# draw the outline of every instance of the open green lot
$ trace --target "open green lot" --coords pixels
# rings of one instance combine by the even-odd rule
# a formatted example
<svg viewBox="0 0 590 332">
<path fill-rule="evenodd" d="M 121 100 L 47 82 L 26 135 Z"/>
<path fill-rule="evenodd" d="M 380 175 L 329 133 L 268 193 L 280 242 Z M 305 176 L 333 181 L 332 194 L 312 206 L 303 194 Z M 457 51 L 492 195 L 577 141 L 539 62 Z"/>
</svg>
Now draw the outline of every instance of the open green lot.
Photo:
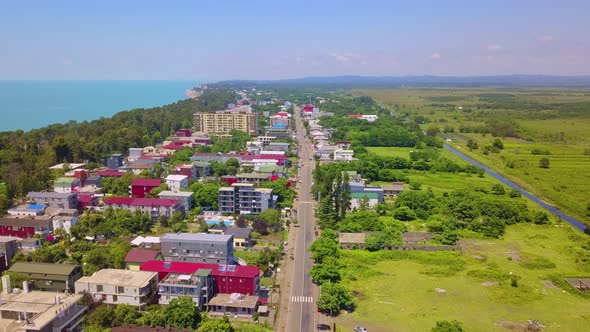
<svg viewBox="0 0 590 332">
<path fill-rule="evenodd" d="M 566 224 L 541 226 L 522 224 L 509 227 L 503 240 L 463 240 L 464 252 L 391 252 L 343 251 L 341 255 L 343 282 L 353 293 L 357 307 L 353 313 L 343 313 L 336 320 L 340 330 L 347 331 L 357 325 L 363 325 L 371 331 L 427 331 L 439 320 L 449 320 L 456 319 L 463 322 L 467 331 L 506 331 L 505 326 L 512 326 L 532 319 L 541 321 L 548 331 L 587 331 L 590 324 L 590 299 L 581 296 L 561 282 L 565 276 L 590 276 L 590 263 L 581 259 L 587 250 L 580 247 L 589 242 L 588 238 Z M 517 276 L 517 288 L 511 284 L 510 274 Z"/>
<path fill-rule="evenodd" d="M 407 121 L 418 123 L 424 130 L 434 125 L 441 130 L 440 137 L 451 137 L 453 146 L 516 183 L 535 195 L 585 223 L 590 225 L 590 125 L 590 89 L 544 88 L 440 88 L 436 89 L 395 89 L 359 90 L 354 93 L 369 95 Z M 482 148 L 496 139 L 491 134 L 483 135 L 474 131 L 474 128 L 492 127 L 499 122 L 510 127 L 515 137 L 502 137 L 505 148 L 497 153 L 484 154 Z M 466 146 L 468 138 L 478 142 L 479 149 L 469 150 Z M 540 158 L 549 158 L 550 168 L 539 168 Z M 402 156 L 402 150 L 382 153 L 398 153 Z M 465 126 L 472 128 L 465 130 Z"/>
</svg>

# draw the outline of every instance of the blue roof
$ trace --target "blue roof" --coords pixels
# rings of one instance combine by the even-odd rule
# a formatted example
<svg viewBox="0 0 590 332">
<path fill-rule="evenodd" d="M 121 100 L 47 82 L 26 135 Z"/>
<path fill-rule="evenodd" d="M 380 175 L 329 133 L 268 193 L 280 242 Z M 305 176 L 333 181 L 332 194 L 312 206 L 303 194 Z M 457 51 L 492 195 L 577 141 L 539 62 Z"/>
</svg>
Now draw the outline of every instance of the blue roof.
<svg viewBox="0 0 590 332">
<path fill-rule="evenodd" d="M 45 205 L 40 205 L 32 204 L 27 206 L 27 209 L 32 210 L 43 210 L 45 209 Z"/>
<path fill-rule="evenodd" d="M 278 123 L 280 124 L 275 124 L 274 127 L 283 128 L 288 127 L 284 124 Z"/>
</svg>

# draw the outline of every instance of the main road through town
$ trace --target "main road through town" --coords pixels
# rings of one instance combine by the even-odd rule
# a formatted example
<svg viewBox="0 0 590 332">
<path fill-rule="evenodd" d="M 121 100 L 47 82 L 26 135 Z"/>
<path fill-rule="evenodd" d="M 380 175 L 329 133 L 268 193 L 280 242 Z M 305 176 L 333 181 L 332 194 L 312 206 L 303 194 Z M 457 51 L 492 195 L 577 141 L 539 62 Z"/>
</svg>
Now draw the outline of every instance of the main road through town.
<svg viewBox="0 0 590 332">
<path fill-rule="evenodd" d="M 310 271 L 313 265 L 309 248 L 314 239 L 314 232 L 315 224 L 313 199 L 311 194 L 312 174 L 315 164 L 312 146 L 306 135 L 301 116 L 301 108 L 294 106 L 294 117 L 300 161 L 299 173 L 297 214 L 298 226 L 294 247 L 292 275 L 290 276 L 291 284 L 288 294 L 289 300 L 286 328 L 287 332 L 315 331 L 315 325 L 314 319 L 318 290 L 311 280 Z"/>
</svg>

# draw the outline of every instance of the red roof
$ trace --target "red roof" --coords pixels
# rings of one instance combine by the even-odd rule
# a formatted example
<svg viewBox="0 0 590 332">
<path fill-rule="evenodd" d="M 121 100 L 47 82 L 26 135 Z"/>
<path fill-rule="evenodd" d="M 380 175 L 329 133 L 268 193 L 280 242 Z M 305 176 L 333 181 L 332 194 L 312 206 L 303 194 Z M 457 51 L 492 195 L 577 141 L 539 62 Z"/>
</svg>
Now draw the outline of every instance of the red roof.
<svg viewBox="0 0 590 332">
<path fill-rule="evenodd" d="M 361 114 L 350 114 L 346 117 L 351 118 L 361 118 L 364 116 Z"/>
<path fill-rule="evenodd" d="M 79 194 L 77 197 L 78 201 L 82 203 L 88 203 L 92 202 L 95 198 L 93 195 L 87 194 Z"/>
<path fill-rule="evenodd" d="M 176 205 L 180 201 L 171 199 L 149 198 L 139 198 L 117 197 L 110 197 L 105 199 L 104 198 L 104 203 L 108 205 L 118 205 L 141 206 L 172 206 Z"/>
<path fill-rule="evenodd" d="M 184 146 L 183 145 L 173 144 L 170 144 L 162 146 L 162 148 L 172 150 L 178 150 L 184 148 Z"/>
<path fill-rule="evenodd" d="M 141 178 L 137 179 L 134 179 L 131 185 L 132 186 L 137 186 L 154 187 L 158 187 L 161 183 L 161 179 L 146 179 Z"/>
<path fill-rule="evenodd" d="M 286 112 L 277 112 L 276 115 L 279 116 L 284 117 L 288 117 L 289 114 Z"/>
<path fill-rule="evenodd" d="M 125 173 L 120 171 L 114 170 L 105 170 L 96 172 L 97 177 L 98 176 L 105 177 L 120 177 L 124 175 L 125 175 Z"/>
<path fill-rule="evenodd" d="M 148 261 L 155 260 L 159 254 L 159 251 L 155 250 L 143 249 L 131 249 L 127 254 L 124 260 L 125 262 L 140 263 L 144 263 Z"/>
<path fill-rule="evenodd" d="M 235 265 L 235 272 L 229 271 L 219 271 L 220 264 L 201 263 L 183 262 L 168 262 L 151 260 L 142 264 L 140 268 L 141 271 L 148 271 L 162 273 L 175 273 L 192 274 L 201 269 L 211 269 L 211 275 L 216 276 L 241 277 L 244 278 L 254 278 L 260 275 L 260 269 L 255 266 L 245 266 Z M 165 268 L 165 263 L 171 264 L 169 268 Z"/>
</svg>

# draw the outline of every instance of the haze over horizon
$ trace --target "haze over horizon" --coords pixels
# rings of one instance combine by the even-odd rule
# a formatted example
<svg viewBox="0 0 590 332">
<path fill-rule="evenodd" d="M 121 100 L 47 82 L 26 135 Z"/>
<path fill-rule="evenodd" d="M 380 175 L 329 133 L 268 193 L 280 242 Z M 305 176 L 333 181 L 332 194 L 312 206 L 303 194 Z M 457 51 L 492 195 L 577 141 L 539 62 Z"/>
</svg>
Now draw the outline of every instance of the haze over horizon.
<svg viewBox="0 0 590 332">
<path fill-rule="evenodd" d="M 347 75 L 382 76 L 426 75 L 457 76 L 526 74 L 561 75 L 590 75 L 590 41 L 586 36 L 590 23 L 586 17 L 590 10 L 590 3 L 586 1 L 527 1 L 495 1 L 484 4 L 471 1 L 450 1 L 443 3 L 431 0 L 413 1 L 368 1 L 360 3 L 351 1 L 298 1 L 287 4 L 268 1 L 230 2 L 225 4 L 176 1 L 170 4 L 153 1 L 138 1 L 87 3 L 64 1 L 26 3 L 18 2 L 3 3 L 0 12 L 0 79 L 89 80 L 185 80 L 278 79 L 314 76 L 338 76 Z"/>
</svg>

